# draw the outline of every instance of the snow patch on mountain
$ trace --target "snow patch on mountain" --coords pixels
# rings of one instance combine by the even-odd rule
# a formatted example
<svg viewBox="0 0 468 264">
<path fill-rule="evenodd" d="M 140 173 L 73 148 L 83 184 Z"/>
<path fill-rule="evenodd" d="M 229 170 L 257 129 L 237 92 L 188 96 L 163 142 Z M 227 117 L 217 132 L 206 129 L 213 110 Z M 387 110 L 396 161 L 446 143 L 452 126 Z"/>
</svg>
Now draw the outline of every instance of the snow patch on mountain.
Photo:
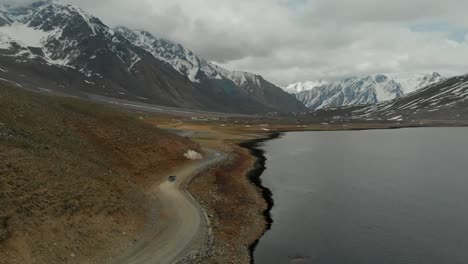
<svg viewBox="0 0 468 264">
<path fill-rule="evenodd" d="M 405 94 L 415 91 L 428 86 L 445 80 L 446 78 L 440 74 L 436 72 L 430 74 L 416 73 L 418 74 L 407 74 L 401 73 L 397 74 L 393 73 L 385 74 L 390 78 L 394 79 L 397 82 L 401 84 Z"/>
<path fill-rule="evenodd" d="M 5 49 L 7 50 L 11 48 L 11 44 L 15 41 L 7 35 L 4 34 L 0 32 L 0 49 Z"/>
<path fill-rule="evenodd" d="M 289 85 L 285 88 L 283 89 L 287 92 L 291 94 L 297 94 L 304 91 L 308 91 L 311 90 L 316 87 L 323 86 L 329 84 L 329 82 L 328 81 L 320 80 L 318 81 L 312 81 L 300 82 Z"/>
<path fill-rule="evenodd" d="M 241 87 L 244 86 L 249 82 L 253 83 L 254 84 L 258 87 L 259 86 L 261 86 L 260 80 L 258 75 L 252 73 L 239 71 L 233 71 L 231 72 L 227 71 L 224 73 L 225 77 L 231 80 L 237 85 Z"/>
<path fill-rule="evenodd" d="M 58 30 L 48 32 L 28 26 L 28 25 L 17 22 L 15 22 L 10 25 L 0 27 L 0 34 L 6 36 L 9 40 L 13 40 L 18 44 L 25 47 L 42 47 L 47 39 L 52 36 L 56 34 Z"/>
</svg>

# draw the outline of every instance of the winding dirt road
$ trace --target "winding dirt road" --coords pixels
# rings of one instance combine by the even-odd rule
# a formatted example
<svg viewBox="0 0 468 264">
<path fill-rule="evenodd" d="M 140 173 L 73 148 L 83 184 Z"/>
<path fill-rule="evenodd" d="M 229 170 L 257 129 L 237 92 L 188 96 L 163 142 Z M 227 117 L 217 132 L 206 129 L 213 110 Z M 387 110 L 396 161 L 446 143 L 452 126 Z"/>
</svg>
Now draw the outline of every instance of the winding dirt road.
<svg viewBox="0 0 468 264">
<path fill-rule="evenodd" d="M 172 172 L 172 174 L 177 176 L 176 182 L 172 182 L 166 181 L 153 187 L 152 191 L 153 205 L 151 215 L 151 219 L 139 240 L 114 260 L 112 263 L 117 264 L 171 264 L 187 255 L 192 251 L 202 246 L 206 241 L 206 235 L 208 231 L 208 224 L 203 209 L 186 190 L 187 185 L 194 176 L 212 166 L 226 159 L 227 155 L 221 152 L 212 150 L 205 150 L 205 158 Z"/>
</svg>

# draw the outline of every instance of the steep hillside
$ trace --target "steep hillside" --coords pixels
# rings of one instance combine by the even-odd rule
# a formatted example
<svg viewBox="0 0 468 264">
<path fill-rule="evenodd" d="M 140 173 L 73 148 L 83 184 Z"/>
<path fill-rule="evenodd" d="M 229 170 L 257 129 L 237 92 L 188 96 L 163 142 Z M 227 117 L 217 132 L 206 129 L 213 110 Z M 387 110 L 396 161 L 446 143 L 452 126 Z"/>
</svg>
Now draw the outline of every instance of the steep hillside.
<svg viewBox="0 0 468 264">
<path fill-rule="evenodd" d="M 284 92 L 282 89 L 267 81 L 261 76 L 247 72 L 231 71 L 222 68 L 204 59 L 199 57 L 192 52 L 181 45 L 164 39 L 157 38 L 148 32 L 131 30 L 125 27 L 119 27 L 115 30 L 131 42 L 147 51 L 157 58 L 167 63 L 180 73 L 185 76 L 193 83 L 202 89 L 207 87 L 212 90 L 221 89 L 233 96 L 237 93 L 241 94 L 242 98 L 237 104 L 244 108 L 259 104 L 265 107 L 268 111 L 291 112 L 296 112 L 305 110 L 304 106 L 293 97 Z"/>
<path fill-rule="evenodd" d="M 262 76 L 246 72 L 235 71 L 233 72 L 224 72 L 225 76 L 230 79 L 248 96 L 258 102 L 277 112 L 283 112 L 278 110 L 278 106 L 291 112 L 305 111 L 306 109 L 302 103 L 293 96 L 286 93 L 280 88 L 273 84 L 265 80 Z"/>
<path fill-rule="evenodd" d="M 190 141 L 164 132 L 139 120 L 137 116 L 130 116 L 112 109 L 79 100 L 43 96 L 0 84 L 0 264 L 100 263 L 91 260 L 116 251 L 132 242 L 143 226 L 148 210 L 147 205 L 146 188 L 155 182 L 161 180 L 161 175 L 170 168 L 181 164 L 187 160 L 183 154 L 190 149 L 198 150 L 198 146 Z"/>
<path fill-rule="evenodd" d="M 136 100 L 146 100 L 156 103 L 196 108 L 203 106 L 202 95 L 197 93 L 197 89 L 170 67 L 165 65 L 143 50 L 133 45 L 105 25 L 98 19 L 72 6 L 46 2 L 40 2 L 30 6 L 9 9 L 6 15 L 13 22 L 9 25 L 0 27 L 0 67 L 7 71 L 0 74 L 19 83 L 30 82 L 53 88 L 64 88 L 113 96 L 124 96 Z"/>
</svg>

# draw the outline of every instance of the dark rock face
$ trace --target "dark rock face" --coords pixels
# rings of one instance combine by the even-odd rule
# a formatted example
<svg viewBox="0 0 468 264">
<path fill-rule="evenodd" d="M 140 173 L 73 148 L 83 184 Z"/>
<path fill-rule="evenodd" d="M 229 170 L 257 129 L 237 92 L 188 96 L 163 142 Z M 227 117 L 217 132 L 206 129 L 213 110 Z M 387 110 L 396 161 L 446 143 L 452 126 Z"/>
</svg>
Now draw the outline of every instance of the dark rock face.
<svg viewBox="0 0 468 264">
<path fill-rule="evenodd" d="M 232 80 L 240 87 L 247 96 L 268 107 L 274 111 L 278 111 L 278 106 L 282 106 L 283 109 L 286 109 L 290 112 L 296 112 L 299 110 L 304 110 L 305 108 L 294 96 L 286 93 L 280 88 L 269 82 L 265 80 L 262 76 L 244 72 L 235 72 L 231 74 Z"/>
<path fill-rule="evenodd" d="M 378 83 L 382 83 L 386 81 L 388 78 L 387 76 L 379 74 L 379 76 L 378 74 L 375 78 L 375 81 Z"/>
<path fill-rule="evenodd" d="M 122 98 L 176 107 L 215 111 L 241 113 L 290 112 L 299 111 L 305 109 L 298 101 L 285 93 L 280 96 L 275 86 L 269 86 L 277 96 L 273 97 L 252 97 L 228 78 L 214 65 L 196 56 L 190 51 L 178 44 L 156 38 L 146 32 L 136 34 L 129 30 L 111 29 L 99 20 L 76 7 L 46 1 L 19 8 L 4 7 L 0 9 L 0 56 L 0 68 L 8 68 L 8 73 L 0 71 L 0 77 L 6 77 L 26 83 L 39 83 L 44 86 L 55 88 L 59 87 L 64 92 L 82 92 Z M 13 36 L 3 33 L 2 27 L 18 26 L 24 31 L 32 34 L 38 39 L 21 39 L 25 36 Z M 148 42 L 141 43 L 142 35 Z"/>
<path fill-rule="evenodd" d="M 7 26 L 11 24 L 11 22 L 6 14 L 7 13 L 5 13 L 0 10 L 0 26 Z"/>
</svg>

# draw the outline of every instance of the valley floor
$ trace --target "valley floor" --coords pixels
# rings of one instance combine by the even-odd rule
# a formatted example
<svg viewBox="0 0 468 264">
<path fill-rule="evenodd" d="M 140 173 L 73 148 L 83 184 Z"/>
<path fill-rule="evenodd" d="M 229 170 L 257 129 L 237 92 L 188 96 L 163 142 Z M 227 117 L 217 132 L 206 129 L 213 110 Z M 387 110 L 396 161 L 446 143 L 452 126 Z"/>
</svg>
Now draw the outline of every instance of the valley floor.
<svg viewBox="0 0 468 264">
<path fill-rule="evenodd" d="M 246 119 L 236 119 L 229 122 L 195 122 L 183 118 L 176 121 L 167 120 L 165 124 L 161 124 L 161 120 L 154 121 L 158 126 L 189 137 L 200 145 L 218 149 L 230 154 L 228 162 L 211 169 L 200 177 L 195 178 L 188 189 L 208 212 L 214 229 L 214 242 L 208 250 L 209 254 L 201 254 L 188 263 L 250 263 L 251 246 L 262 236 L 268 224 L 265 218 L 265 212 L 267 204 L 259 189 L 251 181 L 246 175 L 256 166 L 257 157 L 252 156 L 249 150 L 241 147 L 242 143 L 270 138 L 272 134 L 277 133 L 296 131 L 334 131 L 380 129 L 393 129 L 414 126 L 410 124 L 384 123 L 351 123 L 295 125 L 284 122 L 273 122 L 266 124 Z M 465 122 L 440 122 L 422 121 L 419 126 L 467 126 Z"/>
<path fill-rule="evenodd" d="M 250 263 L 250 246 L 261 237 L 267 226 L 264 211 L 269 207 L 260 190 L 247 176 L 256 165 L 257 158 L 239 144 L 243 142 L 267 138 L 273 133 L 292 131 L 378 129 L 405 127 L 415 124 L 385 123 L 298 123 L 294 120 L 253 117 L 218 116 L 214 114 L 192 113 L 153 113 L 132 109 L 106 107 L 75 99 L 40 95 L 4 86 L 0 91 L 0 231 L 0 264 L 60 263 L 143 263 L 156 257 L 168 262 L 177 259 L 182 263 Z M 190 161 L 183 156 L 189 149 L 200 152 L 204 149 L 214 149 L 207 153 L 207 159 L 199 162 Z M 462 126 L 467 124 L 421 121 L 418 126 Z M 179 177 L 173 186 L 167 180 L 168 176 L 175 174 Z M 192 201 L 189 192 L 201 207 Z M 214 236 L 206 236 L 210 229 Z"/>
</svg>

